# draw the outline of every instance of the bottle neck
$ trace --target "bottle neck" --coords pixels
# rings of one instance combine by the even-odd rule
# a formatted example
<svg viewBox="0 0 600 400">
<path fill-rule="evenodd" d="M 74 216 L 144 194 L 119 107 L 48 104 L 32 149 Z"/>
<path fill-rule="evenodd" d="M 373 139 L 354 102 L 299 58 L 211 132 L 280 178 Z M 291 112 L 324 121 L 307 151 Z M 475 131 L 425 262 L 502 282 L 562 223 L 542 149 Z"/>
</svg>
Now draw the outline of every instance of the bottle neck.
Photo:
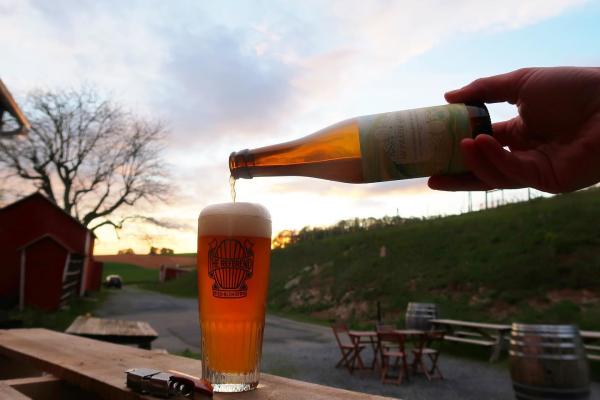
<svg viewBox="0 0 600 400">
<path fill-rule="evenodd" d="M 246 179 L 252 179 L 251 171 L 250 167 L 254 166 L 254 158 L 249 149 L 245 149 L 237 152 L 232 152 L 229 157 L 229 167 L 231 175 L 236 180 L 241 178 Z"/>
<path fill-rule="evenodd" d="M 473 137 L 479 134 L 484 134 L 493 135 L 491 120 L 489 112 L 486 106 L 483 102 L 469 102 L 465 104 L 471 123 L 473 133 Z"/>
</svg>

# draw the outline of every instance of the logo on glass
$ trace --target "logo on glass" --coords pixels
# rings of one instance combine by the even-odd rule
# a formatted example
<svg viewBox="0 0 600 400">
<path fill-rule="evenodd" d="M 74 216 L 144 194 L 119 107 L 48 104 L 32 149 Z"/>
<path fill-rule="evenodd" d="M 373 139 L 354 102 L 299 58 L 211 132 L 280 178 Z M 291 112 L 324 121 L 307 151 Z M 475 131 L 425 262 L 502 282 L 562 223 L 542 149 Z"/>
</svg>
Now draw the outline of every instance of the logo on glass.
<svg viewBox="0 0 600 400">
<path fill-rule="evenodd" d="M 209 263 L 208 272 L 209 277 L 214 280 L 212 287 L 213 297 L 224 298 L 239 298 L 246 297 L 248 288 L 246 284 L 246 280 L 252 277 L 254 258 L 254 254 L 252 248 L 254 245 L 251 241 L 246 239 L 243 243 L 235 239 L 226 239 L 219 241 L 215 239 L 209 243 L 208 259 Z"/>
</svg>

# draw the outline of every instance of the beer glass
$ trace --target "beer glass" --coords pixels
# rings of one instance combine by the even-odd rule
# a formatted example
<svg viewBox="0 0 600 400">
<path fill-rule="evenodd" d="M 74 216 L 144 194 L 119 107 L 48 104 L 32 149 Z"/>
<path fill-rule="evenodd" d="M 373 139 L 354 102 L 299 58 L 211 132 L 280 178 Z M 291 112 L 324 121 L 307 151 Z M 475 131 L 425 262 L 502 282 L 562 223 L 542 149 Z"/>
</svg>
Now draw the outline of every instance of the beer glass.
<svg viewBox="0 0 600 400">
<path fill-rule="evenodd" d="M 211 382 L 215 392 L 240 392 L 254 389 L 258 386 L 270 262 L 271 228 L 270 214 L 263 206 L 251 203 L 225 203 L 208 206 L 200 213 L 198 229 L 198 270 L 199 316 L 201 329 L 202 372 L 204 378 Z"/>
</svg>

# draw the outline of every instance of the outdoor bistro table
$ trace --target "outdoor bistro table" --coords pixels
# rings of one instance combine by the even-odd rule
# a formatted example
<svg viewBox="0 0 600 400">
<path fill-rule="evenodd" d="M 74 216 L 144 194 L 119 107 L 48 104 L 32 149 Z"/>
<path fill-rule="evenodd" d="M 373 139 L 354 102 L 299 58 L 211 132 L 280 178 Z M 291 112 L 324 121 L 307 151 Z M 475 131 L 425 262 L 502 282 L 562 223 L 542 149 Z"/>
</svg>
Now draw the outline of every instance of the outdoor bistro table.
<svg viewBox="0 0 600 400">
<path fill-rule="evenodd" d="M 362 331 L 350 330 L 348 333 L 356 349 L 357 349 L 360 344 L 370 344 L 373 351 L 373 358 L 370 369 L 374 369 L 377 362 L 378 345 L 378 341 L 377 332 L 373 331 Z M 359 368 L 365 368 L 359 355 L 358 350 L 355 350 L 354 358 L 358 358 Z"/>
<path fill-rule="evenodd" d="M 0 330 L 0 399 L 41 399 L 58 398 L 62 400 L 81 399 L 118 399 L 138 399 L 151 400 L 157 398 L 132 392 L 125 384 L 125 370 L 134 367 L 142 367 L 156 369 L 163 371 L 174 370 L 197 376 L 201 374 L 201 361 L 183 357 L 114 344 L 43 329 L 15 329 L 11 330 Z M 344 390 L 285 378 L 262 373 L 257 390 L 244 393 L 228 394 L 215 393 L 214 400 L 234 399 L 264 400 L 384 400 L 389 398 Z M 47 374 L 41 377 L 43 371 Z"/>
<path fill-rule="evenodd" d="M 509 337 L 511 329 L 511 325 L 483 323 L 445 319 L 433 319 L 429 321 L 435 329 L 443 329 L 448 333 L 444 336 L 444 340 L 473 344 L 490 347 L 493 349 L 490 359 L 490 363 L 498 360 L 504 345 L 505 339 Z"/>
</svg>

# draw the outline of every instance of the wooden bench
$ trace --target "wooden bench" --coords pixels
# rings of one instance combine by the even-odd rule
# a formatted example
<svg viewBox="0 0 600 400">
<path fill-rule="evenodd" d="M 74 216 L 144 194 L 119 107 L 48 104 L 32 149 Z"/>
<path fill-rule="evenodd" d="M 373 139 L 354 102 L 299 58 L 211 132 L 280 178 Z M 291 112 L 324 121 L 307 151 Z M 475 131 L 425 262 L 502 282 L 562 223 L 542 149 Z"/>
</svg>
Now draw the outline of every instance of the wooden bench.
<svg viewBox="0 0 600 400">
<path fill-rule="evenodd" d="M 96 318 L 89 316 L 78 316 L 72 323 L 65 332 L 69 334 L 120 344 L 134 344 L 143 349 L 150 349 L 152 341 L 158 337 L 158 333 L 145 321 L 134 321 Z"/>
<path fill-rule="evenodd" d="M 464 343 L 473 344 L 483 346 L 492 347 L 496 346 L 496 341 L 485 340 L 481 339 L 465 338 L 465 337 L 449 335 L 445 335 L 444 338 L 445 340 L 450 341 Z"/>
<path fill-rule="evenodd" d="M 581 330 L 580 333 L 582 340 L 583 340 L 587 355 L 587 358 L 592 361 L 600 361 L 600 345 L 597 344 L 600 342 L 600 332 L 596 331 L 589 331 Z"/>
<path fill-rule="evenodd" d="M 8 398 L 20 400 L 27 399 L 41 400 L 59 398 L 63 400 L 86 399 L 151 400 L 156 398 L 135 393 L 125 386 L 125 370 L 132 367 L 144 367 L 167 371 L 173 369 L 197 376 L 201 374 L 201 362 L 197 360 L 99 341 L 43 329 L 15 329 L 13 330 L 0 330 L 0 399 Z M 261 374 L 259 386 L 254 391 L 232 395 L 215 393 L 214 400 L 343 400 L 385 400 L 389 398 L 344 390 L 265 374 Z M 29 371 L 31 375 L 33 370 L 37 370 L 38 377 L 14 376 Z M 39 376 L 42 371 L 52 376 Z"/>
<path fill-rule="evenodd" d="M 493 349 L 490 358 L 490 362 L 497 361 L 505 345 L 505 339 L 509 337 L 511 329 L 511 325 L 483 323 L 468 321 L 445 319 L 434 319 L 430 321 L 435 329 L 447 331 L 444 340 L 455 342 L 478 345 Z"/>
</svg>

